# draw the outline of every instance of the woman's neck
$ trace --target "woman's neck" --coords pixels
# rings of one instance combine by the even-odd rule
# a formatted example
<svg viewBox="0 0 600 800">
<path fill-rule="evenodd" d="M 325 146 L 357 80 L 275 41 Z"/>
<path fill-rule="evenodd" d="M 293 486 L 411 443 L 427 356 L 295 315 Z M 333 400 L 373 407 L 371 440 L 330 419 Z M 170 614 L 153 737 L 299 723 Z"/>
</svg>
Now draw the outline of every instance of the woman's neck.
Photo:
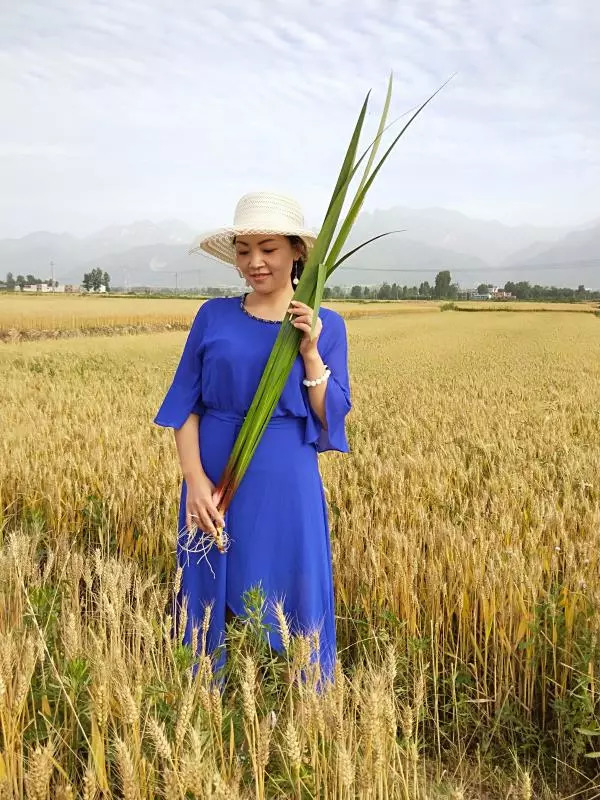
<svg viewBox="0 0 600 800">
<path fill-rule="evenodd" d="M 261 316 L 267 316 L 278 319 L 283 318 L 289 306 L 294 293 L 291 287 L 280 290 L 276 290 L 271 292 L 267 295 L 253 291 L 247 292 L 246 303 L 247 308 L 262 312 Z"/>
</svg>

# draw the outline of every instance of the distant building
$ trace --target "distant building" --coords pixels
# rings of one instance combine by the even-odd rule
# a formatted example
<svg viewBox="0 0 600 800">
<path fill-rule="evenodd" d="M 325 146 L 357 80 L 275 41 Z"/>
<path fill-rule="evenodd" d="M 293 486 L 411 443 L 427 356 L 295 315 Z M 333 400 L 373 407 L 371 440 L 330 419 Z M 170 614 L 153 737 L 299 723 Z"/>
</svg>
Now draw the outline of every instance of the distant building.
<svg viewBox="0 0 600 800">
<path fill-rule="evenodd" d="M 37 293 L 60 293 L 65 291 L 65 285 L 58 285 L 53 287 L 49 286 L 45 283 L 39 284 L 25 284 L 22 291 L 26 292 Z M 15 290 L 17 290 L 17 286 L 15 286 Z"/>
<path fill-rule="evenodd" d="M 469 299 L 474 300 L 513 300 L 517 298 L 509 292 L 507 292 L 498 287 L 495 286 L 490 288 L 487 292 L 480 293 L 475 289 L 465 293 Z"/>
<path fill-rule="evenodd" d="M 497 287 L 492 288 L 492 294 L 494 299 L 516 299 L 516 297 L 509 292 L 504 291 L 504 290 Z"/>
</svg>

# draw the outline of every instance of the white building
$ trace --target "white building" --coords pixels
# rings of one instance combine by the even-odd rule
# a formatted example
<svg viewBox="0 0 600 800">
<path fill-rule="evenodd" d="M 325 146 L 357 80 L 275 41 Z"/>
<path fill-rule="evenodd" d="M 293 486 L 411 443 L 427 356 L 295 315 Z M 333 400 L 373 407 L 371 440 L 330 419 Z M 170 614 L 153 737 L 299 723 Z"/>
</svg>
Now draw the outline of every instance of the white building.
<svg viewBox="0 0 600 800">
<path fill-rule="evenodd" d="M 39 293 L 59 293 L 65 291 L 65 285 L 60 285 L 51 287 L 44 283 L 40 284 L 26 284 L 22 287 L 24 292 Z M 15 290 L 19 290 L 18 284 L 16 287 L 15 285 Z"/>
</svg>

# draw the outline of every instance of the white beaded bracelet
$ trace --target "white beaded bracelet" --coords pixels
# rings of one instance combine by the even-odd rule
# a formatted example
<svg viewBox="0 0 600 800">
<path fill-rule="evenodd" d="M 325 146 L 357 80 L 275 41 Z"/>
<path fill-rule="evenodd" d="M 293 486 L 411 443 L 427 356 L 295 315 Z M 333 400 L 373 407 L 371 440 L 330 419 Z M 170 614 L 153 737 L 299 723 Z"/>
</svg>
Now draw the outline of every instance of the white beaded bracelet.
<svg viewBox="0 0 600 800">
<path fill-rule="evenodd" d="M 303 384 L 308 387 L 313 387 L 319 385 L 327 380 L 331 373 L 326 364 L 325 366 L 325 370 L 323 374 L 320 378 L 311 380 L 303 379 Z"/>
</svg>

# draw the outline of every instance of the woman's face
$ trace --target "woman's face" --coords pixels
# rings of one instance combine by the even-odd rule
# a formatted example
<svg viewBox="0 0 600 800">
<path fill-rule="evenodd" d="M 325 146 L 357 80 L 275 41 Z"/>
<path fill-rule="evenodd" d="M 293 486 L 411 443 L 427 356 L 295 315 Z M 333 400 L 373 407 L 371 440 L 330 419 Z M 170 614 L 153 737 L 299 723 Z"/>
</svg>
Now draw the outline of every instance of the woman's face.
<svg viewBox="0 0 600 800">
<path fill-rule="evenodd" d="M 237 236 L 235 245 L 236 253 L 236 265 L 253 290 L 259 293 L 268 294 L 275 290 L 292 287 L 290 279 L 293 261 L 299 257 L 298 249 L 293 247 L 286 236 L 273 234 L 254 234 Z"/>
</svg>

